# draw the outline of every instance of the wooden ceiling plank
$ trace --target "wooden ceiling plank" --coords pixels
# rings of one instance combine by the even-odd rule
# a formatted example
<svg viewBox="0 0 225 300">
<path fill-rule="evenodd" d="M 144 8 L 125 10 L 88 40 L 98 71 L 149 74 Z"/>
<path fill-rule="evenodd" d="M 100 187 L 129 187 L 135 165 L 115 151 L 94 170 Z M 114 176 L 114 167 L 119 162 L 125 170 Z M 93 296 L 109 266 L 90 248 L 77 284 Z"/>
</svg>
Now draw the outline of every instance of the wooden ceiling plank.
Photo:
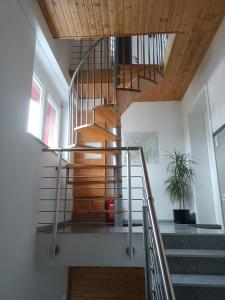
<svg viewBox="0 0 225 300">
<path fill-rule="evenodd" d="M 160 23 L 160 20 L 162 12 L 165 9 L 164 4 L 164 0 L 158 0 L 156 5 L 155 1 L 154 4 L 154 9 L 152 17 L 152 28 L 157 28 L 157 30 L 160 34 L 161 31 L 161 28 L 159 27 Z M 146 30 L 147 32 L 147 29 Z"/>
<path fill-rule="evenodd" d="M 76 0 L 69 0 L 69 5 L 71 13 L 73 20 L 73 21 L 76 25 L 77 30 L 78 34 L 78 36 L 84 36 L 80 18 L 78 12 L 77 7 Z"/>
<path fill-rule="evenodd" d="M 131 32 L 139 33 L 138 32 L 139 17 L 140 1 L 140 0 L 133 0 L 132 3 L 132 17 Z"/>
<path fill-rule="evenodd" d="M 160 21 L 159 22 L 159 32 L 166 32 L 167 25 L 168 21 L 169 13 L 170 9 L 171 1 L 163 1 L 161 8 L 161 13 L 159 17 Z"/>
<path fill-rule="evenodd" d="M 176 33 L 176 35 L 166 69 L 164 82 L 153 88 L 140 96 L 141 101 L 148 100 L 166 100 L 182 98 L 197 69 L 203 58 L 209 45 L 225 14 L 225 0 L 124 0 L 39 0 L 41 8 L 48 23 L 51 31 L 54 37 L 69 37 L 76 35 L 79 37 L 90 36 L 137 34 L 149 34 L 153 32 L 167 32 Z"/>
<path fill-rule="evenodd" d="M 205 3 L 205 8 L 203 11 L 200 6 L 199 9 L 199 13 L 198 11 L 196 21 L 192 29 L 193 33 L 191 34 L 190 34 L 187 45 L 185 48 L 185 51 L 182 56 L 182 65 L 178 66 L 177 64 L 177 68 L 179 67 L 180 72 L 184 72 L 185 69 L 187 65 L 187 61 L 189 57 L 189 62 L 188 64 L 190 68 L 193 61 L 194 55 L 195 57 L 197 52 L 198 53 L 201 46 L 200 46 L 203 39 L 203 36 L 201 32 L 199 32 L 200 28 L 203 28 L 205 17 L 206 19 L 208 15 L 207 11 L 208 12 L 211 6 L 213 1 L 208 1 L 208 3 Z M 192 58 L 190 61 L 190 57 Z"/>
<path fill-rule="evenodd" d="M 124 33 L 125 35 L 129 35 L 131 32 L 131 19 L 133 23 L 132 16 L 132 1 L 130 0 L 124 0 Z"/>
<path fill-rule="evenodd" d="M 156 8 L 156 4 L 154 0 L 149 0 L 147 3 L 147 7 L 146 9 L 147 13 L 146 18 L 145 27 L 144 31 L 147 32 L 155 32 L 155 30 L 158 31 L 157 28 L 157 26 L 155 26 L 155 22 L 157 22 L 157 21 L 160 16 L 158 11 L 158 14 L 157 11 L 159 10 L 158 3 L 157 1 L 157 10 Z M 158 18 L 157 19 L 157 14 L 158 16 Z"/>
<path fill-rule="evenodd" d="M 123 14 L 124 8 L 124 0 L 118 0 L 116 1 L 117 17 L 117 27 L 116 34 L 119 35 L 123 35 L 124 31 L 124 12 Z"/>
<path fill-rule="evenodd" d="M 64 35 L 64 37 L 70 37 L 70 32 L 67 24 L 65 18 L 60 2 L 55 0 L 51 0 L 53 6 L 55 11 L 55 13 L 57 16 L 62 29 L 62 31 Z"/>
<path fill-rule="evenodd" d="M 191 0 L 187 0 L 188 2 L 187 6 L 183 15 L 183 17 L 180 23 L 179 24 L 179 31 L 182 32 L 191 32 L 194 25 L 196 21 L 198 15 L 200 3 L 200 0 L 197 4 Z"/>
<path fill-rule="evenodd" d="M 101 8 L 100 4 L 100 0 L 92 0 L 92 4 L 95 18 L 96 30 L 98 36 L 103 36 L 104 34 L 102 21 Z"/>
<path fill-rule="evenodd" d="M 96 29 L 95 18 L 92 4 L 92 0 L 85 0 L 84 3 L 85 4 L 85 8 L 88 20 L 89 20 L 89 25 L 90 35 L 96 35 Z"/>
<path fill-rule="evenodd" d="M 69 1 L 67 0 L 60 0 L 60 2 L 63 13 L 64 14 L 67 26 L 70 32 L 70 36 L 76 36 L 78 33 L 77 28 L 74 22 L 69 5 Z"/>
<path fill-rule="evenodd" d="M 89 23 L 88 19 L 87 18 L 84 2 L 84 0 L 76 0 L 77 9 L 79 16 L 82 28 L 83 28 L 83 36 L 87 37 L 90 36 Z"/>
<path fill-rule="evenodd" d="M 146 19 L 147 13 L 147 4 L 148 0 L 140 0 L 139 18 L 138 29 L 138 34 L 144 34 L 145 32 Z"/>
<path fill-rule="evenodd" d="M 179 28 L 179 32 L 183 32 L 183 30 L 182 25 L 185 14 L 189 11 L 188 10 L 189 1 L 192 1 L 193 3 L 193 0 L 182 0 L 178 2 L 177 2 L 175 18 L 174 19 L 174 28 Z"/>
<path fill-rule="evenodd" d="M 223 13 L 225 9 L 225 1 L 223 0 L 217 0 L 215 3 L 215 0 L 211 2 L 211 6 L 208 11 L 207 16 L 203 22 L 201 30 L 206 31 L 214 31 L 216 30 L 218 25 L 217 24 L 221 22 L 221 16 L 222 18 L 224 14 Z"/>
<path fill-rule="evenodd" d="M 111 35 L 116 35 L 117 18 L 116 7 L 116 0 L 108 0 L 109 15 L 110 27 L 110 31 Z"/>
<path fill-rule="evenodd" d="M 102 15 L 102 19 L 104 35 L 109 36 L 111 34 L 110 31 L 110 26 L 109 15 L 108 0 L 101 0 L 100 2 Z"/>
<path fill-rule="evenodd" d="M 191 51 L 192 43 L 198 40 L 196 35 L 201 27 L 202 21 L 210 3 L 210 0 L 205 0 L 204 3 L 204 7 L 203 9 L 201 5 L 195 6 L 195 13 L 193 10 L 192 13 L 194 14 L 192 18 L 195 19 L 195 22 L 191 24 L 189 28 L 188 27 L 188 32 L 183 34 L 179 33 L 175 39 L 175 43 L 174 47 L 175 51 L 172 54 L 170 60 L 172 62 L 170 76 L 174 76 L 174 74 L 178 74 L 182 73 L 185 66 L 184 62 L 184 58 L 188 56 L 190 51 Z M 189 15 L 188 16 L 186 15 L 188 19 Z"/>
<path fill-rule="evenodd" d="M 56 38 L 64 35 L 63 34 L 57 15 L 55 13 L 54 7 L 53 6 L 51 0 L 44 0 L 46 1 L 39 0 L 38 2 L 48 24 L 50 28 L 50 30 L 54 38 Z"/>
</svg>

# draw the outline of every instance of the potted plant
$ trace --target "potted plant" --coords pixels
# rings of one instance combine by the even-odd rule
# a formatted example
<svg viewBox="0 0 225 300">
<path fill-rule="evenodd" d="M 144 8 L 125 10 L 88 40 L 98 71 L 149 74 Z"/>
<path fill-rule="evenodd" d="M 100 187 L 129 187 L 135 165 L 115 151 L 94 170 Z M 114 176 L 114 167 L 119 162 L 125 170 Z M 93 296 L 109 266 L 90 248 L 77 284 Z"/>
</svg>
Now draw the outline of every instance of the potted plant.
<svg viewBox="0 0 225 300">
<path fill-rule="evenodd" d="M 189 210 L 185 208 L 185 202 L 189 199 L 191 191 L 191 186 L 195 175 L 192 166 L 195 162 L 189 158 L 188 154 L 180 152 L 174 150 L 174 152 L 167 155 L 169 161 L 167 169 L 169 176 L 165 182 L 166 186 L 166 190 L 170 197 L 172 203 L 179 202 L 179 209 L 173 209 L 174 219 L 174 223 L 185 224 L 189 224 Z"/>
</svg>

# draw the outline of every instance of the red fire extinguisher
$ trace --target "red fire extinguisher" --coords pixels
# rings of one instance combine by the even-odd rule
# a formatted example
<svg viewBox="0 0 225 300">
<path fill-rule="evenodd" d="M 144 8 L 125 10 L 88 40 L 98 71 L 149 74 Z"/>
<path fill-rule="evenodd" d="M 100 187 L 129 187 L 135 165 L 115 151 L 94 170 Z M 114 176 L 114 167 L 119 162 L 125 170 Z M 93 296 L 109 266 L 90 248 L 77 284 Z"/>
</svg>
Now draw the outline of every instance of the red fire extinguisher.
<svg viewBox="0 0 225 300">
<path fill-rule="evenodd" d="M 107 216 L 107 220 L 109 224 L 110 223 L 114 224 L 114 208 L 115 210 L 114 199 L 112 198 L 110 198 L 106 200 L 106 208 L 108 212 Z"/>
</svg>

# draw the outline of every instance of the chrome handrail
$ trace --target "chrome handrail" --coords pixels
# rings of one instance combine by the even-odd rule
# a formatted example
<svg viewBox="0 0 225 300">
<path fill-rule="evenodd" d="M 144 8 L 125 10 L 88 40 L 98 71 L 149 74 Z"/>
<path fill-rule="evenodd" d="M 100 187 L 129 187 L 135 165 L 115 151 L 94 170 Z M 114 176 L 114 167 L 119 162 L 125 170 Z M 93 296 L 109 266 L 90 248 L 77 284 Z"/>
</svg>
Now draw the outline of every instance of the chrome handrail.
<svg viewBox="0 0 225 300">
<path fill-rule="evenodd" d="M 114 150 L 125 151 L 139 151 L 142 169 L 143 175 L 144 189 L 146 194 L 146 198 L 147 210 L 143 208 L 143 225 L 146 225 L 143 231 L 145 236 L 144 237 L 144 241 L 148 240 L 147 234 L 148 236 L 149 225 L 147 224 L 146 215 L 147 214 L 150 221 L 151 228 L 153 235 L 161 275 L 164 292 L 165 297 L 161 298 L 164 300 L 174 300 L 175 298 L 172 284 L 168 266 L 166 258 L 165 251 L 163 243 L 160 232 L 159 226 L 155 209 L 154 204 L 154 200 L 151 189 L 147 168 L 144 156 L 144 152 L 142 147 L 106 147 L 96 148 L 100 151 L 110 151 Z M 96 149 L 92 148 L 45 148 L 41 151 L 46 152 L 58 152 L 60 158 L 62 153 L 63 152 L 83 152 L 81 151 L 89 152 L 96 151 Z M 145 265 L 146 271 L 144 276 L 147 276 L 146 281 L 147 286 L 146 291 L 146 299 L 148 300 L 152 299 L 153 288 L 151 282 L 151 273 L 149 264 Z M 146 262 L 150 260 L 148 258 L 149 248 L 149 244 L 145 242 L 144 245 L 145 255 Z M 57 219 L 56 217 L 54 226 L 57 230 Z M 133 249 L 128 249 L 131 257 Z M 54 240 L 52 245 L 56 245 L 55 240 Z M 56 234 L 54 231 L 54 239 L 56 238 Z M 52 252 L 54 256 L 54 249 L 53 248 Z M 60 174 L 58 171 L 58 177 Z M 130 174 L 130 170 L 128 173 Z M 55 206 L 58 207 L 58 205 Z"/>
<path fill-rule="evenodd" d="M 147 203 L 149 215 L 151 222 L 153 233 L 154 237 L 155 235 L 155 240 L 158 256 L 163 282 L 165 287 L 166 299 L 170 300 L 175 299 L 175 297 L 172 285 L 171 278 L 167 262 L 163 243 L 160 232 L 159 225 L 157 219 L 157 217 L 154 205 L 154 200 L 151 189 L 146 163 L 144 157 L 144 152 L 142 147 L 139 147 L 141 162 L 143 173 L 144 182 L 146 194 L 147 194 Z"/>
<path fill-rule="evenodd" d="M 71 79 L 71 82 L 69 87 L 69 91 L 71 92 L 75 78 L 81 67 L 84 61 L 88 56 L 92 50 L 93 49 L 100 43 L 100 41 L 104 39 L 105 38 L 101 38 L 97 40 L 88 50 L 82 57 Z"/>
</svg>

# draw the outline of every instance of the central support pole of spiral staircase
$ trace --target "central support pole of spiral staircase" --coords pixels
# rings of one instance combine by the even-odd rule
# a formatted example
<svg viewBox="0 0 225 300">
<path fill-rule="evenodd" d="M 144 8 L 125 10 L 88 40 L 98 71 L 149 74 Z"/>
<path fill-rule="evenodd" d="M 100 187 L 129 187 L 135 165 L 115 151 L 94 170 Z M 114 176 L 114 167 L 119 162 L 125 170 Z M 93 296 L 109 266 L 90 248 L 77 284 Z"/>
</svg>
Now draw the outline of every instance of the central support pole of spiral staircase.
<svg viewBox="0 0 225 300">
<path fill-rule="evenodd" d="M 118 82 L 118 42 L 117 38 L 112 39 L 113 45 L 112 57 L 113 69 L 113 84 L 114 104 L 114 108 L 117 112 L 118 110 L 117 88 Z M 115 189 L 114 194 L 120 196 L 118 195 L 122 195 L 122 168 L 117 168 L 116 167 L 114 177 L 115 175 L 115 179 L 119 181 L 115 186 Z M 122 146 L 121 141 L 121 127 L 116 127 L 118 128 L 113 128 L 113 132 L 116 136 L 120 137 L 120 140 L 114 142 L 114 147 L 120 147 Z M 121 213 L 117 213 L 114 218 L 114 222 L 115 226 L 122 227 L 123 225 L 123 214 Z M 118 166 L 122 166 L 122 155 L 123 154 L 119 153 L 115 155 L 114 160 L 114 164 Z M 115 203 L 115 211 L 122 211 L 123 207 L 122 208 L 122 203 L 123 202 L 116 198 Z"/>
</svg>

